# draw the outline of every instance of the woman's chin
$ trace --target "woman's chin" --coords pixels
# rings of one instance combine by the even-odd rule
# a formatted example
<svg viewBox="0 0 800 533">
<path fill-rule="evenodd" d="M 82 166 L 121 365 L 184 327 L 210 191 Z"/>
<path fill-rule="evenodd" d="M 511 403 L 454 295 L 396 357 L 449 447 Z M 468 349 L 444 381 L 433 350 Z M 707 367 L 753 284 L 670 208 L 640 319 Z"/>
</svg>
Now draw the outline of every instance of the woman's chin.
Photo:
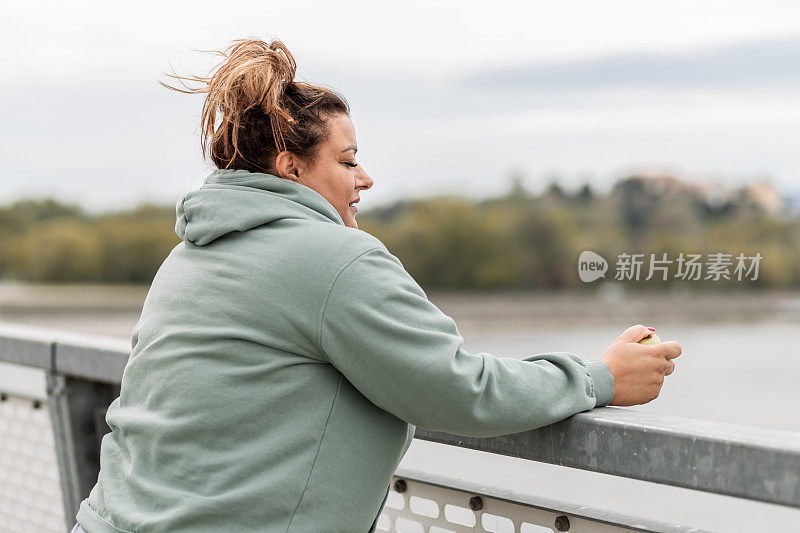
<svg viewBox="0 0 800 533">
<path fill-rule="evenodd" d="M 348 207 L 344 213 L 340 213 L 342 220 L 346 226 L 355 228 L 359 228 L 356 219 L 356 212 L 353 208 Z"/>
</svg>

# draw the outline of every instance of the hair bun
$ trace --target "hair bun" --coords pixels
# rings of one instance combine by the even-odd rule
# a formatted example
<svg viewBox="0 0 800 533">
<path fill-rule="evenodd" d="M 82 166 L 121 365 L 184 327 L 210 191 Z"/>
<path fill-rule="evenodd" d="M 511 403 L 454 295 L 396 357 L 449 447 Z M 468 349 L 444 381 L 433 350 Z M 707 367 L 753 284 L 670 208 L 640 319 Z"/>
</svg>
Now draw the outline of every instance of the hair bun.
<svg viewBox="0 0 800 533">
<path fill-rule="evenodd" d="M 324 113 L 349 113 L 349 108 L 343 97 L 326 88 L 302 82 L 295 82 L 296 66 L 294 58 L 282 41 L 275 39 L 268 43 L 257 39 L 237 39 L 224 52 L 216 52 L 224 58 L 206 77 L 167 75 L 183 84 L 184 90 L 160 82 L 164 87 L 185 93 L 207 93 L 203 108 L 201 122 L 204 155 L 209 139 L 214 162 L 221 168 L 229 168 L 233 165 L 245 168 L 270 169 L 270 165 L 255 160 L 274 159 L 272 144 L 278 152 L 289 149 L 300 155 L 307 155 L 325 133 Z M 200 83 L 198 88 L 188 87 L 184 81 Z"/>
<path fill-rule="evenodd" d="M 243 111 L 258 105 L 262 107 L 265 113 L 269 113 L 282 108 L 280 100 L 285 89 L 294 79 L 296 68 L 295 60 L 284 44 L 279 40 L 273 40 L 268 44 L 259 40 L 236 40 L 227 50 L 226 59 L 218 68 L 210 80 L 211 88 L 226 96 L 222 103 Z"/>
<path fill-rule="evenodd" d="M 288 48 L 279 40 L 275 39 L 268 44 L 261 40 L 249 39 L 241 39 L 233 42 L 224 54 L 226 58 L 217 68 L 209 80 L 209 94 L 205 105 L 217 107 L 223 115 L 223 121 L 229 120 L 233 122 L 233 135 L 236 136 L 241 117 L 252 108 L 259 107 L 270 119 L 274 137 L 282 147 L 285 128 L 291 129 L 293 117 L 283 104 L 283 96 L 286 89 L 293 81 L 296 73 L 296 63 Z"/>
</svg>

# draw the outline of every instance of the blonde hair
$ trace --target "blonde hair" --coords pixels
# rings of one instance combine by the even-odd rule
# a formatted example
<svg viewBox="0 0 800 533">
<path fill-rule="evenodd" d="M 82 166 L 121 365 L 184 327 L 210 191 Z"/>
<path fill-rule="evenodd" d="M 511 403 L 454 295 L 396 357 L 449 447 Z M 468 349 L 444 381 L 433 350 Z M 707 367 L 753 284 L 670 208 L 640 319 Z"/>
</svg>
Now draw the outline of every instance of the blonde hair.
<svg viewBox="0 0 800 533">
<path fill-rule="evenodd" d="M 302 157 L 313 156 L 317 146 L 328 133 L 327 120 L 330 116 L 349 113 L 349 107 L 345 99 L 335 91 L 323 86 L 295 81 L 296 63 L 288 48 L 279 40 L 275 39 L 268 43 L 255 39 L 242 39 L 234 41 L 225 51 L 215 52 L 225 58 L 206 77 L 169 75 L 184 85 L 182 89 L 158 82 L 169 89 L 188 94 L 207 93 L 201 116 L 203 154 L 210 157 L 218 168 L 242 169 L 257 172 L 274 172 L 275 157 L 282 151 L 288 150 Z M 187 81 L 201 84 L 194 89 L 186 85 Z"/>
</svg>

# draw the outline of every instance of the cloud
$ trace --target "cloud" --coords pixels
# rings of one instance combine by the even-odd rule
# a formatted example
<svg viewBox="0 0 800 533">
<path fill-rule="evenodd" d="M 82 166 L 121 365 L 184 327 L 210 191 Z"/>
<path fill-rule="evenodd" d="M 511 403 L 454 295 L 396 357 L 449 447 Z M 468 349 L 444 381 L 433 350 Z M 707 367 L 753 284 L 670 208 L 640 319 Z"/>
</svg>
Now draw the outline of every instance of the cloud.
<svg viewBox="0 0 800 533">
<path fill-rule="evenodd" d="M 485 70 L 462 79 L 465 86 L 494 89 L 578 89 L 585 90 L 619 88 L 692 89 L 696 88 L 733 89 L 774 89 L 797 88 L 800 84 L 800 37 L 755 41 L 699 50 L 664 53 L 629 53 L 593 59 L 539 65 L 523 65 Z"/>
</svg>

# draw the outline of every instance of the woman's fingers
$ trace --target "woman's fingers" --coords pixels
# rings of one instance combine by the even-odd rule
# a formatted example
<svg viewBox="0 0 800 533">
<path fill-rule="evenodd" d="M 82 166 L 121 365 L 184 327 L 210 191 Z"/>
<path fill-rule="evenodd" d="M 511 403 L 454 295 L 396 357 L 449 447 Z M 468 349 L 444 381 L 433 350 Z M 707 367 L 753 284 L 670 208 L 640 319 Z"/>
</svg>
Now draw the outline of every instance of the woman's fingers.
<svg viewBox="0 0 800 533">
<path fill-rule="evenodd" d="M 643 345 L 644 348 L 653 355 L 659 356 L 668 359 L 673 359 L 682 354 L 682 348 L 678 342 L 674 341 L 667 341 L 658 344 L 650 345 Z"/>
<path fill-rule="evenodd" d="M 664 374 L 666 376 L 670 375 L 674 372 L 675 368 L 675 363 L 671 360 L 667 360 L 668 364 Z"/>
<path fill-rule="evenodd" d="M 618 336 L 617 340 L 621 342 L 632 342 L 637 343 L 647 337 L 653 332 L 646 327 L 645 325 L 637 324 L 626 329 Z"/>
</svg>

